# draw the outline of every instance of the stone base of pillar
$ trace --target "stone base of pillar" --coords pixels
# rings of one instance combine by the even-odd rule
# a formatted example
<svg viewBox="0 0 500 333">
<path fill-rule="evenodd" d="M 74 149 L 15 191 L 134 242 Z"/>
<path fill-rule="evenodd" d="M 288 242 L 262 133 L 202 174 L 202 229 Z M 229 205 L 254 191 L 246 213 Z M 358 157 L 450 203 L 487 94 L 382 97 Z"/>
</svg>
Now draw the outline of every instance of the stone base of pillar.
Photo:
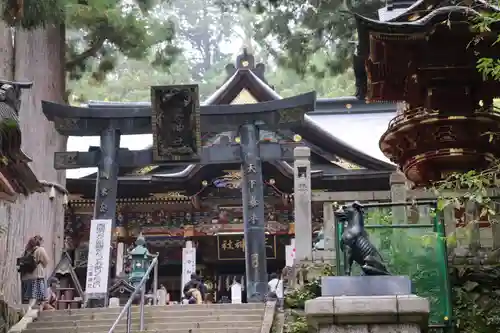
<svg viewBox="0 0 500 333">
<path fill-rule="evenodd" d="M 321 297 L 306 302 L 305 308 L 308 324 L 315 328 L 320 333 L 385 333 L 389 332 L 412 333 L 419 333 L 427 330 L 430 309 L 428 300 L 414 295 L 400 295 L 398 296 L 355 296 Z"/>
<path fill-rule="evenodd" d="M 111 299 L 110 297 L 109 304 L 109 308 L 116 308 L 120 307 L 120 305 L 119 298 L 113 297 Z"/>
<path fill-rule="evenodd" d="M 303 261 L 296 262 L 291 269 L 289 280 L 289 287 L 293 289 L 304 285 L 306 281 L 311 281 L 318 278 L 321 278 L 324 274 L 325 269 L 331 266 L 335 266 L 335 262 L 332 260 L 328 261 L 324 260 L 311 261 L 307 260 L 301 260 Z"/>
</svg>

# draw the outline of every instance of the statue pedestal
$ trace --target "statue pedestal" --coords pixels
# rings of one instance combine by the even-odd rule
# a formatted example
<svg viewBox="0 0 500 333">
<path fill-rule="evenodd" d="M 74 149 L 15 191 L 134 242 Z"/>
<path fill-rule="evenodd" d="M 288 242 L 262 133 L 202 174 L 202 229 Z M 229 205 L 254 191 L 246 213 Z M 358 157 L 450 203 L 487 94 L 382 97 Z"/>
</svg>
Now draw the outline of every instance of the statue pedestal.
<svg viewBox="0 0 500 333">
<path fill-rule="evenodd" d="M 414 295 L 393 295 L 391 296 L 323 296 L 306 302 L 305 308 L 308 324 L 316 328 L 318 333 L 388 333 L 392 332 L 407 333 L 419 333 L 427 329 L 430 308 L 428 300 Z"/>
<path fill-rule="evenodd" d="M 400 295 L 408 295 L 412 294 L 411 281 L 408 277 L 404 276 L 329 276 L 321 278 L 321 296 L 375 296 Z"/>
</svg>

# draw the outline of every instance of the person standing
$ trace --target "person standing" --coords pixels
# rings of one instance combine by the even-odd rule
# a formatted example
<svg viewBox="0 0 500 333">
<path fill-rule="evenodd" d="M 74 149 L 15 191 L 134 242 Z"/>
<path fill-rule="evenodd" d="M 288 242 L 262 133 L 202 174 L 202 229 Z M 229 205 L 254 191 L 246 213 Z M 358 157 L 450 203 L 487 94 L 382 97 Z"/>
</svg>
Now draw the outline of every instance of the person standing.
<svg viewBox="0 0 500 333">
<path fill-rule="evenodd" d="M 33 237 L 29 239 L 29 240 L 21 257 L 17 259 L 17 269 L 20 275 L 21 282 L 22 300 L 22 304 L 29 304 L 30 300 L 32 296 L 32 280 L 30 277 L 30 273 L 33 272 L 36 266 L 33 255 L 33 251 L 35 246 L 35 241 Z"/>
<path fill-rule="evenodd" d="M 40 308 L 43 309 L 47 300 L 46 290 L 47 291 L 45 280 L 46 274 L 45 270 L 49 263 L 49 259 L 45 249 L 42 245 L 43 243 L 43 238 L 38 235 L 33 237 L 32 248 L 28 249 L 32 254 L 35 265 L 35 269 L 30 273 L 25 273 L 25 278 L 31 280 L 31 297 L 30 304 L 40 304 Z"/>
</svg>

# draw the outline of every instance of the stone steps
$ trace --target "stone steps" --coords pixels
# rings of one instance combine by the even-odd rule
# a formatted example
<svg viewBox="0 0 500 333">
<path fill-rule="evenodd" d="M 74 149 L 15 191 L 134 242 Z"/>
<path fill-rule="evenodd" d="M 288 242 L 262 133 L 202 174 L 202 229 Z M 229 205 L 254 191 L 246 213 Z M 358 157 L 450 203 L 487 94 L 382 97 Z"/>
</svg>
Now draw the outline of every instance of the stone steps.
<svg viewBox="0 0 500 333">
<path fill-rule="evenodd" d="M 152 311 L 156 312 L 160 310 L 165 311 L 184 311 L 199 310 L 204 311 L 208 310 L 213 311 L 248 310 L 263 310 L 263 304 L 255 303 L 249 303 L 247 304 L 211 304 L 189 305 L 180 305 L 182 304 L 172 305 L 144 306 L 145 312 Z M 45 311 L 40 313 L 40 317 L 48 316 L 52 317 L 57 315 L 80 314 L 96 313 L 117 314 L 121 312 L 122 308 L 95 308 L 73 309 L 69 309 L 50 311 Z M 132 313 L 139 313 L 140 308 L 137 304 L 131 307 Z"/>
<path fill-rule="evenodd" d="M 200 328 L 190 329 L 170 329 L 167 331 L 159 329 L 146 329 L 142 331 L 139 330 L 138 327 L 132 327 L 130 333 L 166 333 L 164 332 L 172 333 L 260 333 L 260 326 L 258 327 L 248 327 L 250 328 L 242 327 L 231 327 L 212 329 L 204 329 Z M 74 328 L 63 330 L 55 330 L 50 332 L 65 333 L 87 333 L 91 332 L 96 333 L 108 333 L 110 328 L 111 327 L 107 327 L 100 330 L 85 330 L 83 331 L 78 328 Z M 35 329 L 28 329 L 23 331 L 23 333 L 39 333 L 37 332 L 45 333 L 50 331 Z M 114 330 L 114 333 L 126 333 L 126 328 L 118 328 Z"/>
<path fill-rule="evenodd" d="M 78 325 L 86 326 L 99 325 L 106 325 L 111 322 L 112 323 L 116 320 L 117 316 L 115 315 L 107 315 L 103 316 L 100 316 L 96 318 L 91 318 L 83 316 L 75 318 L 62 318 L 59 320 L 39 320 L 29 325 L 38 325 L 43 324 L 43 326 L 48 328 L 53 327 L 55 328 L 60 327 L 70 327 Z M 207 317 L 212 322 L 261 322 L 264 317 L 260 314 L 241 314 L 239 315 L 218 315 Z M 178 323 L 191 323 L 196 322 L 201 318 L 205 318 L 197 315 L 191 316 L 163 316 L 160 314 L 156 314 L 153 316 L 145 316 L 145 322 L 150 323 L 163 323 L 167 321 L 175 321 Z M 138 314 L 132 316 L 132 322 L 139 322 L 140 318 Z M 126 315 L 121 319 L 120 323 L 126 323 Z"/>
<path fill-rule="evenodd" d="M 214 309 L 179 309 L 174 310 L 154 309 L 150 309 L 150 307 L 145 307 L 144 316 L 145 318 L 154 317 L 174 318 L 187 317 L 205 317 L 226 315 L 236 317 L 243 315 L 258 315 L 262 316 L 262 310 L 256 309 L 222 309 L 218 310 Z M 87 319 L 94 320 L 116 318 L 118 317 L 119 311 L 113 312 L 107 312 L 103 310 L 102 312 L 95 312 L 81 313 L 74 311 L 70 314 L 62 313 L 57 313 L 60 311 L 52 311 L 52 314 L 41 313 L 36 321 L 51 321 L 72 320 L 70 321 Z M 140 311 L 132 311 L 132 318 L 134 319 L 139 318 Z M 191 307 L 195 307 L 193 304 Z"/>
<path fill-rule="evenodd" d="M 239 327 L 259 329 L 261 325 L 261 321 L 247 321 L 243 322 L 225 321 L 204 321 L 199 318 L 198 321 L 192 322 L 178 322 L 174 321 L 153 323 L 146 321 L 144 328 L 151 331 L 158 330 L 158 331 L 183 330 L 187 332 L 192 329 L 211 330 L 226 329 L 235 327 L 236 324 Z M 28 325 L 26 332 L 33 332 L 68 333 L 76 333 L 107 332 L 113 323 L 113 321 L 109 321 L 106 323 L 99 322 L 87 324 L 76 323 L 76 325 L 51 327 L 37 325 L 36 323 Z M 115 332 L 123 331 L 126 330 L 126 323 L 124 322 L 117 325 Z M 139 324 L 137 319 L 131 326 L 133 331 L 139 330 Z M 210 320 L 208 317 L 206 320 Z"/>
<path fill-rule="evenodd" d="M 206 304 L 202 305 L 144 306 L 144 332 L 195 333 L 259 333 L 262 325 L 265 308 L 264 304 Z M 122 308 L 90 308 L 88 309 L 70 309 L 51 311 L 42 311 L 36 320 L 28 325 L 24 333 L 107 333 L 118 316 Z M 140 310 L 139 306 L 133 306 L 131 309 L 132 315 L 131 333 L 139 332 Z M 121 318 L 114 332 L 119 333 L 126 333 L 126 315 Z"/>
</svg>

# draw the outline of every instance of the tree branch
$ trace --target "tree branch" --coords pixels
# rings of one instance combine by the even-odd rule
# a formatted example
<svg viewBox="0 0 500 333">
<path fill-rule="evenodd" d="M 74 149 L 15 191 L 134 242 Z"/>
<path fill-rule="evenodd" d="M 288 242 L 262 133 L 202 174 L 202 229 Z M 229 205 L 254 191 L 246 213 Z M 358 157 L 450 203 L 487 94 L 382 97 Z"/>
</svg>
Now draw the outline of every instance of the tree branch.
<svg viewBox="0 0 500 333">
<path fill-rule="evenodd" d="M 65 65 L 65 70 L 69 71 L 74 68 L 78 64 L 86 60 L 87 58 L 95 56 L 96 54 L 103 45 L 106 40 L 106 38 L 102 36 L 99 36 L 97 40 L 93 42 L 91 46 L 80 54 L 76 56 L 72 59 L 67 61 Z"/>
</svg>

